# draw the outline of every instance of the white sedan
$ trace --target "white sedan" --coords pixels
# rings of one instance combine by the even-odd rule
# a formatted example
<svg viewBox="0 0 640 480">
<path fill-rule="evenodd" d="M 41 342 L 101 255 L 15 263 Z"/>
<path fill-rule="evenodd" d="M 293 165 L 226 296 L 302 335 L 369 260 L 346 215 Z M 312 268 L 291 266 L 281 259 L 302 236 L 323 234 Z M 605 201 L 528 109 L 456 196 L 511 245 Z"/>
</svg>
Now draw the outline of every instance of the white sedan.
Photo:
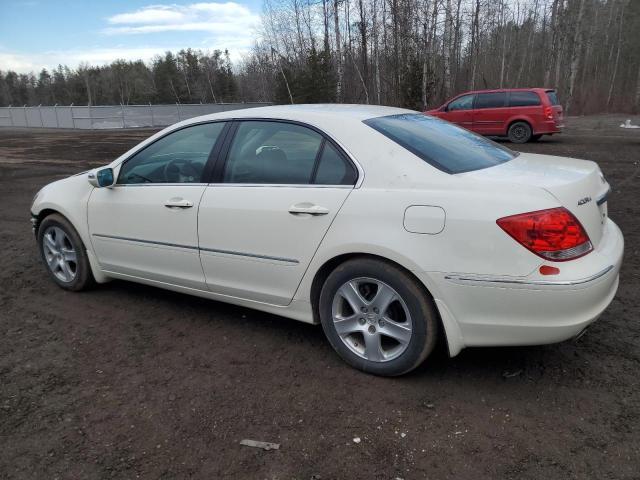
<svg viewBox="0 0 640 480">
<path fill-rule="evenodd" d="M 623 235 L 607 214 L 608 184 L 595 162 L 516 152 L 446 122 L 408 110 L 378 106 L 304 105 L 256 108 L 188 119 L 157 133 L 106 166 L 46 185 L 36 196 L 30 210 L 41 256 L 51 278 L 62 288 L 75 291 L 113 279 L 124 279 L 249 307 L 310 323 L 321 323 L 328 340 L 341 357 L 354 367 L 380 375 L 399 375 L 414 369 L 431 353 L 438 339 L 443 338 L 452 357 L 468 346 L 530 345 L 557 342 L 577 336 L 606 309 L 616 293 L 623 250 Z"/>
</svg>

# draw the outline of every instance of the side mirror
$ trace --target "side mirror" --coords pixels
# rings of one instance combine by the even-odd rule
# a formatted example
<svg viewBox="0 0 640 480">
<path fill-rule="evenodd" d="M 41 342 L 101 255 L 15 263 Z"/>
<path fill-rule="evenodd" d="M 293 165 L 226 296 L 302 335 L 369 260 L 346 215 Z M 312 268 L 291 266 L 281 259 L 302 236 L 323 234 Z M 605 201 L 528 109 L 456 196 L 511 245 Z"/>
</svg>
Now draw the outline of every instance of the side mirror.
<svg viewBox="0 0 640 480">
<path fill-rule="evenodd" d="M 115 182 L 113 170 L 112 168 L 105 168 L 98 170 L 89 172 L 88 177 L 89 183 L 95 187 L 108 187 L 112 186 Z"/>
</svg>

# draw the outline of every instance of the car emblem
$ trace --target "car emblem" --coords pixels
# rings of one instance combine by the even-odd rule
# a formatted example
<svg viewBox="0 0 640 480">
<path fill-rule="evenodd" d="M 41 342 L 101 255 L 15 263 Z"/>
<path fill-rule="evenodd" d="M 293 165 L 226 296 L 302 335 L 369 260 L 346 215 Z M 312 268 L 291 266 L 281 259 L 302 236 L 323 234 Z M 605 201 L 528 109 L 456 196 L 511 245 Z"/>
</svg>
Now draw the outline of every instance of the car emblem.
<svg viewBox="0 0 640 480">
<path fill-rule="evenodd" d="M 583 205 L 592 201 L 592 198 L 588 196 L 579 200 L 577 204 L 579 206 Z"/>
</svg>

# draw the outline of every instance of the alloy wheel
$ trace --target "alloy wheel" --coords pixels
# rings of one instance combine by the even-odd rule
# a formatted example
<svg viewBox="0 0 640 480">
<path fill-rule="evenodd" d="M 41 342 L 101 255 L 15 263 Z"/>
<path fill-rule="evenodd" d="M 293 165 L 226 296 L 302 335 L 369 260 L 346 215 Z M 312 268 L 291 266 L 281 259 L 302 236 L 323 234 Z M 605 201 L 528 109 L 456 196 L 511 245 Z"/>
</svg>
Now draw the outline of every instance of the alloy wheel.
<svg viewBox="0 0 640 480">
<path fill-rule="evenodd" d="M 53 274 L 60 280 L 67 283 L 73 281 L 77 273 L 77 253 L 67 234 L 60 227 L 54 226 L 49 226 L 45 232 L 42 239 L 42 246 L 45 259 L 48 267 Z"/>
<path fill-rule="evenodd" d="M 332 316 L 334 328 L 342 341 L 353 353 L 367 360 L 377 362 L 386 362 L 398 358 L 408 347 L 412 334 L 412 322 L 408 307 L 403 299 L 392 287 L 374 278 L 360 277 L 344 283 L 335 293 L 332 305 Z"/>
</svg>

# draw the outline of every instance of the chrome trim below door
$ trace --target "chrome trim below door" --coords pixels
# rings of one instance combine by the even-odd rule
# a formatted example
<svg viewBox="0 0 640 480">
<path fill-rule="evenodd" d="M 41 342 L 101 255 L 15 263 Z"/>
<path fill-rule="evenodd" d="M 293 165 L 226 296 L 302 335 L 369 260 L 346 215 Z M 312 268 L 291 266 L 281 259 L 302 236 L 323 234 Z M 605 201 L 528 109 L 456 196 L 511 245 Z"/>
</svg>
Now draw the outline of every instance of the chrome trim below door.
<svg viewBox="0 0 640 480">
<path fill-rule="evenodd" d="M 199 248 L 198 246 L 194 246 L 155 241 L 139 239 L 134 238 L 93 233 L 94 237 L 133 242 L 148 244 L 152 245 L 172 247 L 188 249 L 214 253 L 258 259 L 276 261 L 296 265 L 300 263 L 299 260 L 281 257 L 226 250 L 209 248 Z"/>
</svg>

